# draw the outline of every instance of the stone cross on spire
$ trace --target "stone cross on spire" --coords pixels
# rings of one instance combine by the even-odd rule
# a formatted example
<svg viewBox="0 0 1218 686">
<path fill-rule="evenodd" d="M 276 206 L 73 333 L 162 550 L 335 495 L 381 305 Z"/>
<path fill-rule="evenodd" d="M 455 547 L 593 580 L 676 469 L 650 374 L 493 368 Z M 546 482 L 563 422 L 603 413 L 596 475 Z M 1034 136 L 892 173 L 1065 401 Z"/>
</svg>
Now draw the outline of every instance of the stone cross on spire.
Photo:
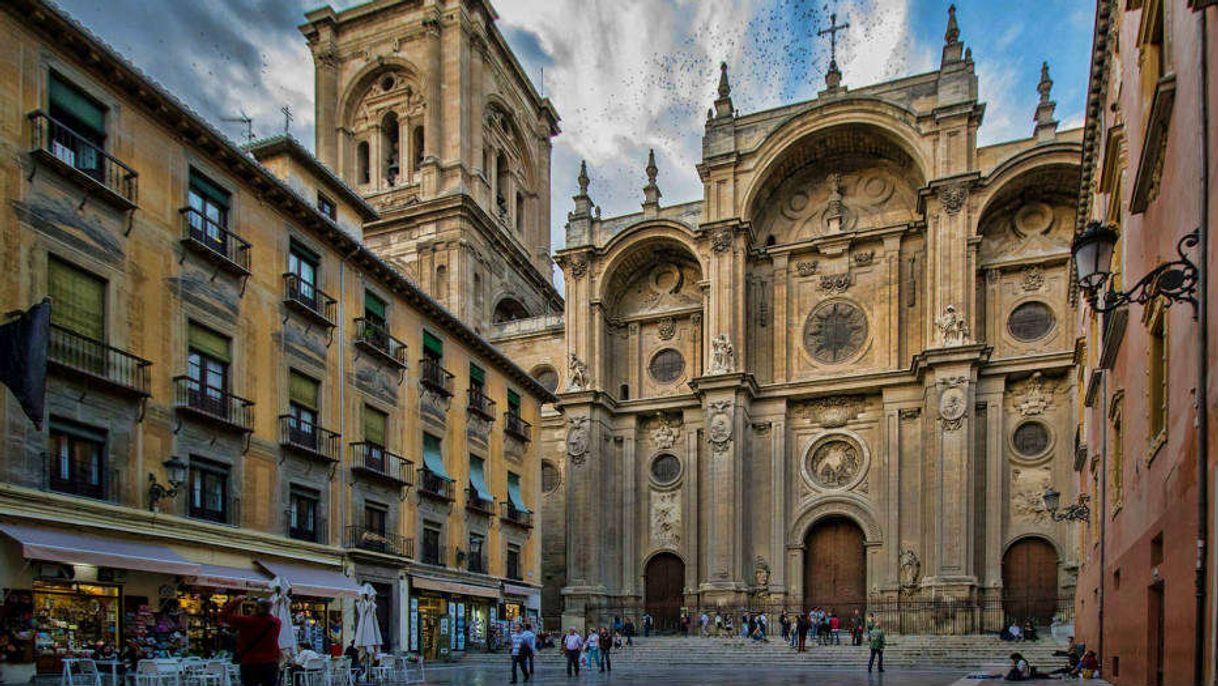
<svg viewBox="0 0 1218 686">
<path fill-rule="evenodd" d="M 654 216 L 658 214 L 659 206 L 659 199 L 662 195 L 656 183 L 656 180 L 658 171 L 655 160 L 654 149 L 649 149 L 648 163 L 645 171 L 647 175 L 648 181 L 647 185 L 644 187 L 645 199 L 642 205 L 645 216 Z"/>
<path fill-rule="evenodd" d="M 1041 66 L 1040 80 L 1037 86 L 1037 90 L 1039 94 L 1039 100 L 1034 117 L 1034 136 L 1037 142 L 1046 142 L 1053 141 L 1056 137 L 1056 133 L 1059 122 L 1053 118 L 1055 110 L 1056 103 L 1050 99 L 1051 90 L 1053 83 L 1049 76 L 1049 69 L 1046 61 Z"/>
<path fill-rule="evenodd" d="M 829 27 L 816 32 L 818 36 L 830 35 L 831 58 L 828 70 L 825 77 L 828 91 L 835 91 L 840 85 L 842 74 L 836 62 L 836 39 L 838 31 L 843 31 L 850 27 L 849 23 L 837 24 L 836 19 L 836 13 L 832 13 Z"/>
<path fill-rule="evenodd" d="M 714 109 L 707 117 L 711 119 L 717 119 L 725 117 L 730 117 L 734 111 L 734 107 L 730 95 L 731 90 L 728 77 L 728 71 L 726 62 L 721 62 L 720 67 L 720 74 L 717 91 L 718 97 L 714 102 Z"/>
</svg>

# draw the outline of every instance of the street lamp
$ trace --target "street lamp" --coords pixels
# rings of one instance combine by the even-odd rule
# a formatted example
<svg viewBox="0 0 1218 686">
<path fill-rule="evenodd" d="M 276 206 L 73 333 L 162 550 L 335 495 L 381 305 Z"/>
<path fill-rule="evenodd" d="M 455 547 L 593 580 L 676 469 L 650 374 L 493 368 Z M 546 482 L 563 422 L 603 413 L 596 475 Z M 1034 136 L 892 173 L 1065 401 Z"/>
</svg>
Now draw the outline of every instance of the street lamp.
<svg viewBox="0 0 1218 686">
<path fill-rule="evenodd" d="M 1042 496 L 1045 511 L 1053 521 L 1084 521 L 1088 519 L 1090 514 L 1089 507 L 1086 503 L 1088 497 L 1084 494 L 1080 494 L 1077 503 L 1068 505 L 1065 509 L 1059 512 L 1061 494 L 1049 485 Z"/>
<path fill-rule="evenodd" d="M 185 483 L 188 465 L 180 460 L 176 456 L 172 456 L 163 463 L 169 482 L 168 488 L 157 481 L 155 474 L 149 473 L 148 501 L 150 510 L 155 512 L 157 503 L 162 499 L 173 499 L 177 494 L 180 487 Z"/>
<path fill-rule="evenodd" d="M 1199 231 L 1195 230 L 1185 235 L 1177 244 L 1178 259 L 1160 263 L 1127 291 L 1109 290 L 1105 295 L 1103 305 L 1097 302 L 1098 291 L 1110 280 L 1112 258 L 1119 235 L 1113 227 L 1093 220 L 1075 238 L 1071 248 L 1079 284 L 1083 289 L 1091 308 L 1097 312 L 1105 313 L 1132 302 L 1144 304 L 1159 296 L 1165 297 L 1167 306 L 1177 302 L 1190 302 L 1196 315 L 1198 304 L 1196 289 L 1198 278 L 1198 267 L 1186 257 L 1183 250 L 1196 246 L 1199 241 Z"/>
</svg>

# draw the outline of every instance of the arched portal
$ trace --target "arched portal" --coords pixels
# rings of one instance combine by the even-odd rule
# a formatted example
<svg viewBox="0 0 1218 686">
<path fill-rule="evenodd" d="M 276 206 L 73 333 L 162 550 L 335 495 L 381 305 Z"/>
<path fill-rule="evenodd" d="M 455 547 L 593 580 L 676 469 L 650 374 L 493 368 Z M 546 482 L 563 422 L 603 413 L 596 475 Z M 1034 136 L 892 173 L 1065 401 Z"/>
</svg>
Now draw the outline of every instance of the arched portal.
<svg viewBox="0 0 1218 686">
<path fill-rule="evenodd" d="M 857 523 L 847 517 L 833 516 L 818 521 L 810 530 L 805 541 L 804 574 L 804 611 L 817 607 L 834 610 L 840 616 L 847 616 L 857 609 L 864 613 L 866 609 L 866 556 L 864 544 L 864 533 Z"/>
<path fill-rule="evenodd" d="M 680 612 L 683 601 L 683 591 L 685 572 L 683 561 L 676 555 L 671 553 L 661 553 L 654 556 L 647 564 L 645 570 L 645 610 L 652 616 L 655 628 L 661 631 L 674 631 L 678 628 Z"/>
<path fill-rule="evenodd" d="M 1053 546 L 1045 539 L 1032 537 L 1021 539 L 1009 547 L 1003 558 L 1002 568 L 1004 591 L 1004 612 L 1009 620 L 1023 621 L 1029 618 L 1039 625 L 1049 625 L 1056 610 L 1058 589 L 1057 583 L 1058 569 L 1058 556 Z"/>
</svg>

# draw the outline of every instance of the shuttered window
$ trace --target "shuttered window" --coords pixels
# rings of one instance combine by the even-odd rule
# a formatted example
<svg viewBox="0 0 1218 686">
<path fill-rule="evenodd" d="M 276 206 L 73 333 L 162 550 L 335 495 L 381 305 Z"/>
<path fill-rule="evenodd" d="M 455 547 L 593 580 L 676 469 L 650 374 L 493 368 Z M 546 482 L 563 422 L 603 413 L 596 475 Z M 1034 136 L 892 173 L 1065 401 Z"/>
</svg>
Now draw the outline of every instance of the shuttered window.
<svg viewBox="0 0 1218 686">
<path fill-rule="evenodd" d="M 292 371 L 289 380 L 289 398 L 290 402 L 315 411 L 318 409 L 319 382 L 305 375 Z"/>
<path fill-rule="evenodd" d="M 365 317 L 370 323 L 384 328 L 387 322 L 386 302 L 370 291 L 365 291 Z"/>
<path fill-rule="evenodd" d="M 105 341 L 105 281 L 56 258 L 48 258 L 48 294 L 52 301 L 51 319 L 53 323 L 80 335 L 99 341 Z"/>
<path fill-rule="evenodd" d="M 508 409 L 518 415 L 520 410 L 521 403 L 519 394 L 511 389 L 507 389 L 507 401 Z"/>
<path fill-rule="evenodd" d="M 363 435 L 366 442 L 372 443 L 382 447 L 386 445 L 387 421 L 387 416 L 383 413 L 365 404 L 363 412 Z"/>
<path fill-rule="evenodd" d="M 48 91 L 48 108 L 50 116 L 94 143 L 100 145 L 105 136 L 105 121 L 106 109 L 73 84 L 52 71 L 49 78 Z"/>
<path fill-rule="evenodd" d="M 425 330 L 423 332 L 423 346 L 425 354 L 436 359 L 442 358 L 443 354 L 443 343 L 441 339 Z"/>
<path fill-rule="evenodd" d="M 230 193 L 196 170 L 190 169 L 189 188 L 190 193 L 206 200 L 208 204 L 214 205 L 227 210 L 230 205 Z M 215 221 L 213 216 L 207 217 Z"/>
<path fill-rule="evenodd" d="M 485 384 L 485 371 L 477 365 L 471 363 L 470 368 L 470 374 L 471 382 L 480 386 Z"/>
<path fill-rule="evenodd" d="M 220 362 L 227 364 L 231 363 L 230 341 L 227 337 L 192 322 L 189 326 L 188 345 L 190 349 Z"/>
</svg>

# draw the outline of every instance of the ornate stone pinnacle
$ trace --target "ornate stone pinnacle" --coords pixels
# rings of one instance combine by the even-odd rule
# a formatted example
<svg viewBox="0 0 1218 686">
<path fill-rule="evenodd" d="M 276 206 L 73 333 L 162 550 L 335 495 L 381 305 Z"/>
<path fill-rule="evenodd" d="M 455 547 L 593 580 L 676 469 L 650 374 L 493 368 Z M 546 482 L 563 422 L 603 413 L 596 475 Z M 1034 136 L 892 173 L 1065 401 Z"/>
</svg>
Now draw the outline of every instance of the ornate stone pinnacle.
<svg viewBox="0 0 1218 686">
<path fill-rule="evenodd" d="M 658 170 L 656 166 L 654 151 L 654 149 L 649 149 L 648 164 L 646 168 L 646 172 L 649 185 L 655 185 Z"/>
<path fill-rule="evenodd" d="M 721 62 L 720 68 L 721 72 L 718 87 L 718 95 L 720 99 L 727 99 L 730 95 L 730 87 L 726 62 Z"/>
<path fill-rule="evenodd" d="M 577 180 L 579 187 L 579 193 L 582 195 L 586 195 L 588 190 L 589 182 L 586 166 L 586 161 L 581 160 L 580 171 Z"/>
<path fill-rule="evenodd" d="M 954 4 L 948 8 L 949 17 L 945 37 L 945 42 L 950 45 L 959 41 L 959 29 L 956 17 L 956 8 Z"/>
<path fill-rule="evenodd" d="M 1047 62 L 1042 62 L 1040 80 L 1037 86 L 1037 90 L 1040 96 L 1040 102 L 1045 103 L 1049 101 L 1050 94 L 1053 83 L 1049 76 L 1049 70 Z"/>
</svg>

